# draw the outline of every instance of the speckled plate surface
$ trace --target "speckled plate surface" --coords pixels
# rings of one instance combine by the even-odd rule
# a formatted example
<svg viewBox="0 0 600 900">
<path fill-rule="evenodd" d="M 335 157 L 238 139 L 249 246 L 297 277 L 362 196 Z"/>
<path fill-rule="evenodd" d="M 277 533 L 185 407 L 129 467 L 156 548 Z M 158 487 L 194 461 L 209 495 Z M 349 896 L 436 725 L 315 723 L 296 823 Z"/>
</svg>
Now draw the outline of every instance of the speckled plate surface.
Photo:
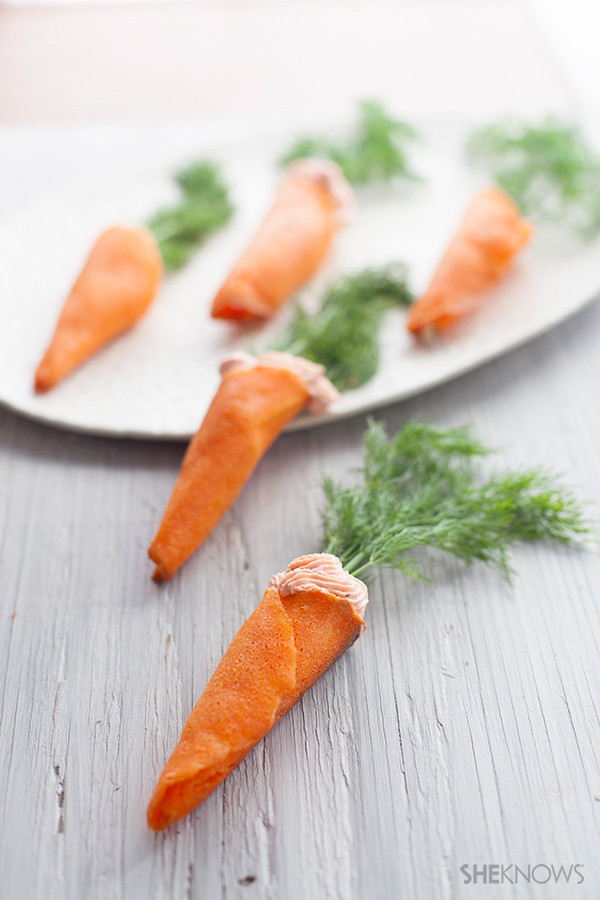
<svg viewBox="0 0 600 900">
<path fill-rule="evenodd" d="M 25 415 L 67 429 L 124 437 L 184 439 L 195 432 L 219 382 L 218 363 L 232 349 L 262 349 L 286 323 L 290 306 L 265 328 L 249 332 L 209 319 L 211 299 L 269 204 L 279 174 L 273 162 L 290 138 L 254 135 L 205 149 L 222 161 L 238 211 L 229 225 L 206 243 L 186 268 L 168 277 L 148 314 L 134 329 L 97 354 L 49 394 L 36 396 L 32 390 L 33 373 L 52 333 L 61 305 L 96 236 L 110 224 L 138 222 L 175 195 L 169 174 L 182 163 L 203 155 L 204 148 L 189 137 L 141 164 L 135 156 L 124 161 L 120 172 L 83 188 L 54 194 L 41 204 L 0 224 L 0 402 Z M 378 376 L 358 390 L 347 392 L 326 416 L 300 416 L 289 428 L 302 428 L 345 417 L 414 395 L 463 373 L 531 339 L 577 312 L 594 298 L 600 287 L 600 241 L 578 246 L 558 236 L 542 235 L 525 251 L 501 286 L 491 293 L 485 307 L 432 347 L 415 346 L 404 329 L 404 312 L 391 312 L 381 333 L 382 360 Z M 344 230 L 324 271 L 297 299 L 314 308 L 324 284 L 337 274 L 395 260 L 407 262 L 411 284 L 416 291 L 422 290 L 473 192 L 484 184 L 465 167 L 460 153 L 463 129 L 442 126 L 426 128 L 415 160 L 427 183 L 407 188 L 399 185 L 363 189 L 354 223 Z"/>
</svg>

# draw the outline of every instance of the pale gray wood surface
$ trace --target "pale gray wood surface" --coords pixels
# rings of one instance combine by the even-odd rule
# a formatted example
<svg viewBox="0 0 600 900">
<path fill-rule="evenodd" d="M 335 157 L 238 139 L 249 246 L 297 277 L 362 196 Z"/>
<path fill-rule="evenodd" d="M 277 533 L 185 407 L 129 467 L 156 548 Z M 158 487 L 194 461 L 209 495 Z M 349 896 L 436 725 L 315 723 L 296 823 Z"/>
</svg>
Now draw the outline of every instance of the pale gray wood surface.
<svg viewBox="0 0 600 900">
<path fill-rule="evenodd" d="M 154 837 L 145 827 L 145 804 L 187 714 L 234 633 L 256 604 L 270 576 L 296 555 L 318 547 L 319 482 L 325 473 L 338 474 L 358 463 L 364 418 L 279 439 L 235 506 L 179 576 L 163 588 L 152 584 L 145 552 L 173 484 L 183 447 L 176 444 L 121 442 L 54 431 L 0 410 L 1 528 L 0 585 L 0 897 L 5 898 L 209 898 L 470 897 L 459 867 L 465 863 L 584 864 L 582 886 L 502 888 L 502 896 L 598 897 L 600 786 L 598 555 L 594 552 L 543 546 L 519 549 L 514 558 L 519 574 L 511 589 L 496 572 L 431 558 L 432 582 L 415 584 L 393 572 L 374 579 L 365 635 L 194 814 L 169 832 Z M 411 415 L 446 424 L 474 421 L 482 438 L 507 450 L 502 458 L 517 463 L 541 463 L 561 469 L 585 496 L 598 501 L 600 305 L 595 305 L 550 335 L 449 385 L 380 414 L 393 430 Z"/>
</svg>

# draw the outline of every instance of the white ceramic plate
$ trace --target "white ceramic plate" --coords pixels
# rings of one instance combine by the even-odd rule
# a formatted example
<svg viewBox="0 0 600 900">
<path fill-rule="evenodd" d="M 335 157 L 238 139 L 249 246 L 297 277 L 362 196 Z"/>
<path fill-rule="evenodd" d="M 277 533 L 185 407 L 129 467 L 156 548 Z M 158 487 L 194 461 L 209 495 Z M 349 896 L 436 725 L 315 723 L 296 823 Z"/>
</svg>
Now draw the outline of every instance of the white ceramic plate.
<svg viewBox="0 0 600 900">
<path fill-rule="evenodd" d="M 196 431 L 219 382 L 218 363 L 232 349 L 265 346 L 285 324 L 291 305 L 264 329 L 248 333 L 209 318 L 211 299 L 269 204 L 279 174 L 273 162 L 290 140 L 269 136 L 233 141 L 219 148 L 184 145 L 142 167 L 133 158 L 124 172 L 81 191 L 60 194 L 2 224 L 0 233 L 0 402 L 27 416 L 65 428 L 124 437 L 185 439 Z M 51 335 L 65 297 L 98 233 L 113 223 L 135 223 L 176 196 L 169 174 L 187 160 L 203 156 L 204 150 L 221 160 L 232 187 L 237 212 L 229 226 L 207 241 L 188 266 L 167 278 L 156 301 L 137 327 L 104 349 L 49 394 L 37 396 L 32 391 L 33 373 Z M 432 347 L 415 346 L 404 329 L 404 312 L 390 312 L 381 334 L 382 359 L 379 374 L 362 388 L 346 393 L 325 417 L 300 416 L 289 428 L 301 428 L 342 418 L 414 395 L 471 369 L 531 339 L 579 311 L 600 290 L 600 241 L 575 246 L 562 238 L 541 236 L 520 258 L 500 287 L 491 293 L 483 308 Z M 396 260 L 407 262 L 412 288 L 422 290 L 474 191 L 483 184 L 466 167 L 461 155 L 463 129 L 439 126 L 426 129 L 415 159 L 427 183 L 418 186 L 386 185 L 361 190 L 356 220 L 340 236 L 327 267 L 299 299 L 313 308 L 326 281 L 334 275 Z"/>
</svg>

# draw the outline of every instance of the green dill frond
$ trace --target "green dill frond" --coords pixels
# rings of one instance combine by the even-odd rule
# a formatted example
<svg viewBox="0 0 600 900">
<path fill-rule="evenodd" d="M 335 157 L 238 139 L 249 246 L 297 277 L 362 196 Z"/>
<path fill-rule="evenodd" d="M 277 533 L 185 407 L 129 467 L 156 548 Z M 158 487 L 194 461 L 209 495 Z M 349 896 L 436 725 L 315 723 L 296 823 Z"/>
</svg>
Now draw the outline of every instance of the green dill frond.
<svg viewBox="0 0 600 900">
<path fill-rule="evenodd" d="M 498 185 L 510 194 L 524 213 L 539 221 L 563 225 L 582 237 L 589 238 L 600 229 L 600 157 L 589 147 L 579 127 L 549 117 L 537 126 L 509 120 L 488 125 L 475 131 L 468 140 L 466 150 L 468 157 L 487 166 Z"/>
<path fill-rule="evenodd" d="M 355 134 L 346 141 L 337 142 L 324 136 L 300 138 L 280 160 L 284 166 L 297 159 L 308 157 L 323 157 L 334 160 L 341 168 L 347 179 L 354 184 L 362 184 L 373 181 L 400 178 L 414 181 L 419 179 L 412 169 L 408 159 L 408 147 L 418 138 L 415 130 L 407 123 L 391 118 L 378 102 L 366 101 L 360 104 L 360 119 Z"/>
<path fill-rule="evenodd" d="M 325 366 L 328 377 L 341 390 L 358 387 L 370 379 L 378 370 L 380 351 L 378 334 L 384 312 L 394 307 L 409 304 L 413 299 L 406 283 L 406 269 L 400 264 L 391 264 L 384 267 L 368 269 L 356 274 L 342 277 L 332 284 L 327 291 L 321 309 L 311 317 L 299 306 L 286 333 L 274 343 L 273 349 L 284 350 L 302 356 Z"/>
<path fill-rule="evenodd" d="M 175 175 L 175 180 L 181 189 L 183 196 L 180 203 L 157 211 L 147 222 L 147 226 L 156 238 L 166 269 L 173 270 L 181 267 L 186 263 L 199 244 L 206 236 L 226 223 L 229 219 L 233 211 L 228 194 L 228 189 L 223 181 L 219 168 L 216 163 L 209 161 L 200 161 L 190 165 Z"/>
<path fill-rule="evenodd" d="M 516 541 L 554 540 L 566 544 L 590 532 L 590 524 L 584 516 L 581 502 L 551 473 L 538 469 L 513 472 L 501 470 L 486 476 L 481 470 L 481 461 L 490 451 L 480 444 L 467 426 L 443 429 L 417 422 L 408 422 L 396 436 L 388 441 L 384 426 L 371 420 L 365 438 L 365 451 L 360 483 L 346 489 L 328 478 L 324 483 L 325 505 L 323 516 L 325 551 L 336 554 L 350 574 L 359 575 L 372 567 L 393 567 L 413 577 L 424 577 L 419 564 L 407 555 L 415 547 L 430 546 L 454 555 L 469 564 L 475 560 L 497 565 L 510 577 L 509 548 Z"/>
</svg>

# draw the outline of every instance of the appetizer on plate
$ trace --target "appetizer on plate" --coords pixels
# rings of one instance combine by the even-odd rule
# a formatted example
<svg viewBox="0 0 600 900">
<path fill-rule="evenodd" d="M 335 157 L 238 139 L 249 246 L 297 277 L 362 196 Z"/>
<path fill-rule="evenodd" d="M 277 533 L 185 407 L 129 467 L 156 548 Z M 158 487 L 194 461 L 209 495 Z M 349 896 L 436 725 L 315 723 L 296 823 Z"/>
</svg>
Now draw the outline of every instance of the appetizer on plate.
<svg viewBox="0 0 600 900">
<path fill-rule="evenodd" d="M 321 412 L 338 397 L 338 392 L 323 374 L 323 367 L 302 358 L 275 351 L 256 358 L 244 353 L 237 354 L 225 360 L 221 366 L 223 379 L 199 430 L 192 440 L 184 457 L 179 477 L 157 533 L 147 553 L 156 566 L 153 578 L 157 581 L 168 581 L 183 563 L 202 543 L 235 500 L 264 454 L 289 421 L 305 407 L 310 411 Z"/>
<path fill-rule="evenodd" d="M 492 176 L 495 183 L 510 195 L 525 215 L 532 217 L 537 224 L 548 224 L 569 230 L 582 239 L 589 239 L 597 235 L 600 228 L 600 156 L 588 142 L 582 127 L 550 116 L 536 124 L 507 118 L 484 126 L 471 133 L 466 146 L 468 161 L 485 165 Z"/>
<path fill-rule="evenodd" d="M 132 326 L 146 311 L 156 295 L 165 269 L 169 271 L 181 267 L 205 237 L 228 221 L 233 211 L 218 165 L 208 160 L 201 160 L 190 165 L 176 174 L 174 179 L 182 195 L 180 203 L 159 210 L 148 220 L 147 227 L 128 228 L 114 227 L 103 233 L 97 240 L 63 307 L 53 339 L 35 374 L 35 390 L 40 393 L 49 390 L 95 352 Z"/>
<path fill-rule="evenodd" d="M 405 554 L 419 545 L 435 547 L 455 555 L 469 563 L 476 559 L 501 565 L 509 575 L 508 550 L 514 541 L 549 539 L 569 543 L 589 530 L 579 503 L 550 476 L 536 469 L 482 476 L 475 462 L 489 452 L 464 428 L 439 429 L 420 423 L 408 423 L 389 443 L 383 427 L 371 421 L 367 435 L 362 482 L 347 489 L 330 481 L 325 483 L 324 551 L 295 559 L 284 572 L 273 576 L 259 605 L 234 638 L 184 726 L 180 739 L 159 780 L 148 807 L 147 822 L 154 831 L 164 829 L 199 805 L 363 631 L 368 588 L 356 577 L 372 567 L 389 566 L 416 577 L 421 576 L 419 565 Z"/>
<path fill-rule="evenodd" d="M 529 222 L 522 218 L 517 207 L 508 195 L 498 188 L 491 188 L 478 193 L 471 203 L 460 226 L 445 252 L 425 293 L 414 302 L 410 309 L 407 321 L 407 329 L 419 339 L 428 340 L 449 329 L 458 321 L 478 308 L 485 302 L 487 293 L 505 274 L 514 257 L 530 240 L 533 230 Z"/>
<path fill-rule="evenodd" d="M 35 373 L 35 392 L 47 392 L 99 349 L 130 328 L 146 311 L 156 295 L 163 273 L 162 260 L 156 241 L 146 228 L 113 227 L 102 234 L 97 240 L 63 307 L 53 338 Z"/>
<path fill-rule="evenodd" d="M 214 298 L 212 309 L 212 317 L 238 320 L 270 318 L 293 293 L 315 275 L 330 250 L 335 234 L 348 217 L 353 205 L 352 190 L 336 164 L 330 161 L 310 158 L 297 161 L 290 166 L 278 188 L 274 202 L 255 235 Z"/>
</svg>

